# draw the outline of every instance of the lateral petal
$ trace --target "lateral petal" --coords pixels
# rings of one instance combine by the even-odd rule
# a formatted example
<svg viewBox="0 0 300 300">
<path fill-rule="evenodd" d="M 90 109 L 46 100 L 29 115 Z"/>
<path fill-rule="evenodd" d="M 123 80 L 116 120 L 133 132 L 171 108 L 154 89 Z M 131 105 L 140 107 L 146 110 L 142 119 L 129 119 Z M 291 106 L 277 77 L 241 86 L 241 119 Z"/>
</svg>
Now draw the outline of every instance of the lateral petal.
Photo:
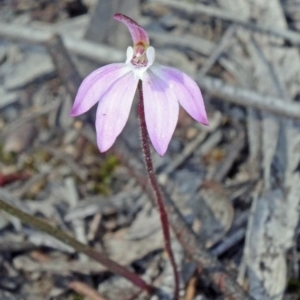
<svg viewBox="0 0 300 300">
<path fill-rule="evenodd" d="M 155 149 L 162 157 L 165 153 L 175 129 L 177 123 L 179 111 L 179 105 L 174 93 L 165 82 L 150 70 L 144 73 L 143 84 L 143 88 L 144 104 L 146 124 L 150 139 Z"/>
<path fill-rule="evenodd" d="M 82 114 L 89 110 L 96 102 L 98 102 L 105 92 L 109 89 L 112 84 L 125 74 L 131 71 L 124 63 L 116 63 L 104 66 L 94 71 L 84 79 L 80 86 L 71 111 L 70 116 L 77 116 Z"/>
<path fill-rule="evenodd" d="M 162 66 L 155 66 L 155 65 L 151 67 L 151 71 L 163 80 L 176 95 L 177 98 L 182 107 L 196 120 L 201 123 L 208 125 L 208 121 L 203 99 L 201 92 L 198 86 L 194 80 L 184 73 L 176 69 L 168 67 Z"/>
<path fill-rule="evenodd" d="M 149 45 L 149 38 L 147 33 L 146 32 L 140 25 L 130 18 L 122 14 L 118 14 L 120 13 L 114 15 L 114 19 L 115 19 L 125 24 L 130 32 L 130 33 L 132 37 L 134 45 L 135 44 L 142 41 L 143 42 Z"/>
<path fill-rule="evenodd" d="M 101 98 L 98 106 L 96 118 L 97 143 L 101 152 L 108 150 L 113 144 L 118 136 L 121 132 L 125 125 L 128 119 L 132 103 L 136 89 L 137 89 L 138 79 L 135 78 L 133 72 L 129 72 L 116 80 L 115 81 Z"/>
</svg>

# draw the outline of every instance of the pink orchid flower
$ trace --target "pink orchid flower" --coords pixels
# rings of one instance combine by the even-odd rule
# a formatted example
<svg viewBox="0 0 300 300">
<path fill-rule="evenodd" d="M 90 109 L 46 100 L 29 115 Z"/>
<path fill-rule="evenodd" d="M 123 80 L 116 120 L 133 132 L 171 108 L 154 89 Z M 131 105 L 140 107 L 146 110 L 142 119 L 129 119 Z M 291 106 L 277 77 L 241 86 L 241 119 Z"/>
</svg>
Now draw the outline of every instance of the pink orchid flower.
<svg viewBox="0 0 300 300">
<path fill-rule="evenodd" d="M 149 38 L 147 33 L 133 20 L 123 14 L 115 14 L 114 19 L 123 22 L 128 28 L 132 37 L 134 45 L 127 48 L 127 58 L 125 63 L 116 63 L 101 67 L 85 78 L 80 86 L 70 116 L 77 116 L 83 114 L 99 101 L 96 116 L 97 143 L 101 152 L 108 150 L 113 144 L 127 122 L 133 100 L 139 80 L 142 80 L 146 125 L 151 142 L 160 156 L 164 155 L 174 132 L 178 120 L 179 104 L 196 120 L 204 124 L 208 124 L 204 103 L 199 87 L 189 76 L 178 70 L 168 67 L 153 64 L 155 59 L 155 49 L 149 45 Z"/>
</svg>

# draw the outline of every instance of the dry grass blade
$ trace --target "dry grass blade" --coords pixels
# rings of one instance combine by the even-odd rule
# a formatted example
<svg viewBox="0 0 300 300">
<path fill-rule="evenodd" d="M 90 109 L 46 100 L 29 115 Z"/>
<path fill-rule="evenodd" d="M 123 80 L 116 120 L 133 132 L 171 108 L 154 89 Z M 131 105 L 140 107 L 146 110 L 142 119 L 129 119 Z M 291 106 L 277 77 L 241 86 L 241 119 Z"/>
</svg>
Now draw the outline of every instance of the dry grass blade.
<svg viewBox="0 0 300 300">
<path fill-rule="evenodd" d="M 89 300 L 107 300 L 102 296 L 95 290 L 86 284 L 82 282 L 78 281 L 71 281 L 68 286 L 79 294 L 85 297 Z"/>
</svg>

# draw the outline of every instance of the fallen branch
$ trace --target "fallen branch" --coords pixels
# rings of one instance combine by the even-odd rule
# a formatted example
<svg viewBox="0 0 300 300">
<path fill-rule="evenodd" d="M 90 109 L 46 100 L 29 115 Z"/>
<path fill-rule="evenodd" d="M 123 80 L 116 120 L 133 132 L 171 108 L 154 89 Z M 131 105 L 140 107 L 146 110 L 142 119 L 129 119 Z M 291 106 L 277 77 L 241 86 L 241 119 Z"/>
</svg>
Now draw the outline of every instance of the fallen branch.
<svg viewBox="0 0 300 300">
<path fill-rule="evenodd" d="M 226 101 L 232 103 L 244 106 L 258 109 L 264 111 L 269 112 L 285 117 L 300 119 L 300 105 L 296 103 L 285 101 L 286 100 L 270 96 L 260 94 L 256 92 L 226 84 L 221 80 L 210 77 L 204 77 L 198 76 L 197 81 L 201 88 L 207 92 L 210 95 Z"/>
</svg>

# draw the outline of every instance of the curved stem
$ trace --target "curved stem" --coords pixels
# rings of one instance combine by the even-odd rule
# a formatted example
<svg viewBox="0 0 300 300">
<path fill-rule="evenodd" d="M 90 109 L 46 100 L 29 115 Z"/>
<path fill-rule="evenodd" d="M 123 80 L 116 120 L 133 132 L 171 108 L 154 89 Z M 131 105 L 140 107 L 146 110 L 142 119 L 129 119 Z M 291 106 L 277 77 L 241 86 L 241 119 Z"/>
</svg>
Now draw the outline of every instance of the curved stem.
<svg viewBox="0 0 300 300">
<path fill-rule="evenodd" d="M 124 266 L 120 265 L 103 254 L 80 242 L 75 239 L 61 230 L 50 225 L 44 221 L 25 212 L 0 199 L 0 209 L 18 218 L 24 223 L 48 234 L 73 248 L 78 252 L 84 253 L 89 257 L 105 266 L 108 270 L 125 278 L 141 289 L 147 291 L 150 295 L 155 291 L 154 287 L 150 286 L 142 279 L 137 275 L 126 268 Z"/>
<path fill-rule="evenodd" d="M 146 126 L 144 107 L 143 93 L 142 88 L 142 82 L 139 80 L 138 87 L 139 102 L 138 111 L 139 119 L 140 123 L 141 139 L 141 143 L 144 156 L 144 160 L 149 180 L 155 196 L 157 206 L 160 214 L 160 218 L 164 237 L 165 244 L 165 248 L 170 260 L 173 269 L 174 275 L 175 286 L 174 295 L 174 300 L 177 300 L 179 297 L 179 275 L 176 264 L 174 254 L 171 247 L 171 242 L 169 225 L 168 216 L 165 207 L 163 195 L 159 186 L 154 170 L 150 150 L 148 134 Z"/>
</svg>

